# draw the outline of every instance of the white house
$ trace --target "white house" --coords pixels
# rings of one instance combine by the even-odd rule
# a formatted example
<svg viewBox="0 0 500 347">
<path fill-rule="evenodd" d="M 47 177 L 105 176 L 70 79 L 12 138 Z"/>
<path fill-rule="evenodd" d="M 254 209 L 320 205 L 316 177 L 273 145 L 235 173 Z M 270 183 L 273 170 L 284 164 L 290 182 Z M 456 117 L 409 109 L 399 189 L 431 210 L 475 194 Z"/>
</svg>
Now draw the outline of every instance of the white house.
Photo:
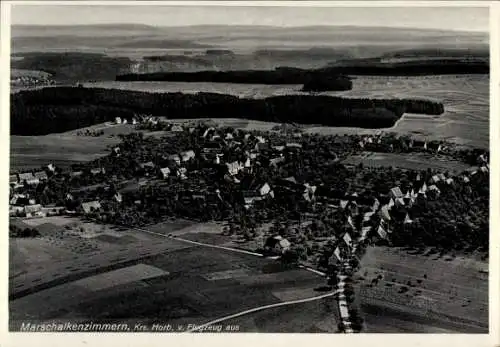
<svg viewBox="0 0 500 347">
<path fill-rule="evenodd" d="M 165 179 L 169 177 L 170 173 L 170 169 L 167 167 L 163 168 L 161 168 L 160 171 L 162 175 L 163 178 Z"/>
</svg>

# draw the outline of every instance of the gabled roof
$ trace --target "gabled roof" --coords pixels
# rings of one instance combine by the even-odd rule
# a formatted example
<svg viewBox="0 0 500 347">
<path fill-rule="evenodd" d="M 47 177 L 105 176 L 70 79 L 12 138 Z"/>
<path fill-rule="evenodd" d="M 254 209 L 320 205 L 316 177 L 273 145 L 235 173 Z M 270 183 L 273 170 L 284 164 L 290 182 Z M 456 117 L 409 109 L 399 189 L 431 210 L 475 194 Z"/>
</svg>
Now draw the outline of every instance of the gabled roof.
<svg viewBox="0 0 500 347">
<path fill-rule="evenodd" d="M 83 208 L 84 213 L 90 213 L 92 208 L 93 209 L 96 210 L 101 208 L 101 205 L 99 201 L 92 201 L 88 202 L 85 202 L 81 204 L 82 210 Z"/>
<path fill-rule="evenodd" d="M 395 187 L 391 189 L 391 193 L 395 198 L 399 198 L 403 197 L 403 195 L 400 188 L 399 187 Z"/>
<path fill-rule="evenodd" d="M 19 179 L 21 182 L 25 180 L 35 179 L 34 178 L 36 177 L 30 172 L 26 172 L 28 173 L 20 173 L 19 175 Z"/>
</svg>

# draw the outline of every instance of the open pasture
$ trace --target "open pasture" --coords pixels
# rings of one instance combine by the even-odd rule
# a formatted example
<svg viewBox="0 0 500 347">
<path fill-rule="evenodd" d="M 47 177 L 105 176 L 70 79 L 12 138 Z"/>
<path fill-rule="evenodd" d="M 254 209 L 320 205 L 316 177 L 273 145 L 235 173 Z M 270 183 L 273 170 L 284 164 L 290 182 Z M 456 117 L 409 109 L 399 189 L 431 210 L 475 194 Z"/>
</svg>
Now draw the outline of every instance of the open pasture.
<svg viewBox="0 0 500 347">
<path fill-rule="evenodd" d="M 446 159 L 447 157 L 416 153 L 406 154 L 386 153 L 364 152 L 359 155 L 353 155 L 344 160 L 342 164 L 349 165 L 357 165 L 362 164 L 369 167 L 395 167 L 412 170 L 425 170 L 429 168 L 438 171 L 448 171 L 458 173 L 462 172 L 471 167 L 466 164 L 455 160 Z"/>
<path fill-rule="evenodd" d="M 488 276 L 479 272 L 485 268 L 487 264 L 468 258 L 438 259 L 420 255 L 410 255 L 402 250 L 383 247 L 369 247 L 366 254 L 361 261 L 361 267 L 357 274 L 356 293 L 359 297 L 361 309 L 366 308 L 365 322 L 368 332 L 384 332 L 398 330 L 416 333 L 421 332 L 432 332 L 432 328 L 449 330 L 455 332 L 488 332 Z M 401 319 L 406 324 L 400 324 Z"/>
</svg>

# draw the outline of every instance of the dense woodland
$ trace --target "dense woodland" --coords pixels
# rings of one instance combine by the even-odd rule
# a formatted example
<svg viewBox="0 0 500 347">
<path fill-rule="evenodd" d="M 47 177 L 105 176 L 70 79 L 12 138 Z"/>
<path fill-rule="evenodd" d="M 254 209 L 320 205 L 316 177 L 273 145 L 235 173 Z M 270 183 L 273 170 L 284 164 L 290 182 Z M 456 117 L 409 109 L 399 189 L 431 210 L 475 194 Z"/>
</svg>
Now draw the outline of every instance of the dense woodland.
<svg viewBox="0 0 500 347">
<path fill-rule="evenodd" d="M 188 72 L 163 72 L 144 74 L 133 74 L 117 75 L 116 81 L 173 81 L 196 82 L 239 83 L 250 84 L 304 84 L 304 90 L 320 90 L 343 91 L 352 89 L 352 81 L 346 76 L 330 74 L 322 70 L 309 70 L 297 68 L 283 67 L 272 70 L 252 70 L 230 71 L 210 71 Z"/>
<path fill-rule="evenodd" d="M 347 126 L 365 128 L 382 128 L 391 127 L 405 112 L 436 115 L 444 113 L 444 107 L 442 103 L 424 100 L 394 99 L 357 99 L 315 95 L 297 95 L 277 96 L 260 99 L 241 98 L 229 95 L 210 93 L 185 94 L 179 93 L 155 93 L 95 88 L 55 87 L 20 92 L 11 95 L 11 135 L 41 135 L 72 130 L 112 120 L 116 117 L 131 119 L 135 113 L 145 113 L 160 117 L 167 117 L 171 119 L 194 118 L 236 118 L 287 123 L 292 122 L 306 124 L 319 124 L 329 126 Z"/>
</svg>

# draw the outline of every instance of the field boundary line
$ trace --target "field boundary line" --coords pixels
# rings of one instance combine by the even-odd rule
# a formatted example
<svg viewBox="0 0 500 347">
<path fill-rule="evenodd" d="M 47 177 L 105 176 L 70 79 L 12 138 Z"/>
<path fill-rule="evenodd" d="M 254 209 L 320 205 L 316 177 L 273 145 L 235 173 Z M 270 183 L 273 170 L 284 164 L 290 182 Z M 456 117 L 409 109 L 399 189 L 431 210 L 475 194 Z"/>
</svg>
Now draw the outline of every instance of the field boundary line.
<svg viewBox="0 0 500 347">
<path fill-rule="evenodd" d="M 213 248 L 226 250 L 255 256 L 264 257 L 264 255 L 259 253 L 229 247 L 214 245 L 204 243 L 190 240 L 175 236 L 170 236 L 163 234 L 155 232 L 150 231 L 146 229 L 138 228 L 133 227 L 132 229 L 151 234 L 183 242 L 202 246 Z"/>
</svg>

